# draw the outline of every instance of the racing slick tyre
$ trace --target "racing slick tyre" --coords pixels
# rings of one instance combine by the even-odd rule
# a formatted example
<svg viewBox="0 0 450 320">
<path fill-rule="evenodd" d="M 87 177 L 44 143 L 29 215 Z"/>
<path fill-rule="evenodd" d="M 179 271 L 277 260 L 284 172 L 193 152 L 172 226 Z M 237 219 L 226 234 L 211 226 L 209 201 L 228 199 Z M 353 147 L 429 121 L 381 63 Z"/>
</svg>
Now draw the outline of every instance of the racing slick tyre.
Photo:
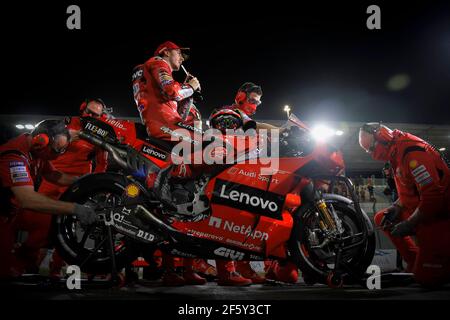
<svg viewBox="0 0 450 320">
<path fill-rule="evenodd" d="M 364 211 L 362 216 L 358 214 L 350 200 L 341 196 L 325 194 L 324 199 L 328 206 L 332 205 L 337 215 L 341 221 L 344 232 L 340 236 L 343 241 L 339 242 L 324 242 L 327 236 L 322 232 L 319 226 L 319 217 L 314 203 L 309 203 L 302 206 L 295 215 L 294 226 L 289 245 L 291 258 L 298 266 L 301 271 L 316 282 L 339 287 L 343 284 L 360 283 L 373 259 L 376 243 L 372 224 Z M 341 248 L 341 260 L 338 271 L 335 267 L 336 256 Z M 336 273 L 342 277 L 343 283 L 336 284 Z"/>
<path fill-rule="evenodd" d="M 103 274 L 111 272 L 112 264 L 110 245 L 107 227 L 104 222 L 99 221 L 87 227 L 81 225 L 74 215 L 58 215 L 53 218 L 52 231 L 52 240 L 57 251 L 68 264 L 80 266 L 81 271 L 96 274 Z M 61 196 L 60 200 L 85 204 L 95 207 L 110 207 L 123 204 L 124 198 L 124 191 L 127 184 L 127 178 L 119 174 L 109 173 L 99 173 L 83 177 L 76 182 Z M 137 249 L 139 245 L 131 239 L 117 232 L 111 227 L 114 249 L 116 268 L 119 272 L 124 267 L 130 264 L 137 256 Z"/>
</svg>

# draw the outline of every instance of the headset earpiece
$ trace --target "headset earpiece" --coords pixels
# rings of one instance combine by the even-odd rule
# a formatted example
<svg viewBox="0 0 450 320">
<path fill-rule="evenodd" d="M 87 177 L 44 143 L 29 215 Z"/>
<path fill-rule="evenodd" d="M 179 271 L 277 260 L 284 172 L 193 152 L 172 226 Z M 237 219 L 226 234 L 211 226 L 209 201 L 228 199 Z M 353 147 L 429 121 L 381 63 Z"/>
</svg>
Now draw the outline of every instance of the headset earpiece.
<svg viewBox="0 0 450 320">
<path fill-rule="evenodd" d="M 65 135 L 70 142 L 70 135 L 64 120 L 59 120 L 47 119 L 49 120 L 44 120 L 37 124 L 35 128 L 31 133 L 32 140 L 31 142 L 33 147 L 38 148 L 42 148 L 46 147 L 53 142 L 57 135 Z"/>
<path fill-rule="evenodd" d="M 247 98 L 247 93 L 242 91 L 238 91 L 238 92 L 235 98 L 235 102 L 238 104 L 242 104 Z"/>
<path fill-rule="evenodd" d="M 86 99 L 81 103 L 80 108 L 80 113 L 83 113 L 86 109 L 89 102 L 89 99 Z"/>
<path fill-rule="evenodd" d="M 40 133 L 33 137 L 32 138 L 32 146 L 36 148 L 42 148 L 46 147 L 50 143 L 50 139 L 48 135 L 44 133 Z"/>
</svg>

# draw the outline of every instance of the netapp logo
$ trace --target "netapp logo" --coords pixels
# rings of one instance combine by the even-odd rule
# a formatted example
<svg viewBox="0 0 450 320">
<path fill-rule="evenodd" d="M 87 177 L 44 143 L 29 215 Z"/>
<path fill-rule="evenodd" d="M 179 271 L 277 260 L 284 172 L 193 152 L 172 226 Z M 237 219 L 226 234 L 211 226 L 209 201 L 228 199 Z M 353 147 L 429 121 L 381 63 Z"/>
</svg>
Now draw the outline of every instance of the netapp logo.
<svg viewBox="0 0 450 320">
<path fill-rule="evenodd" d="M 275 218 L 281 219 L 281 211 L 284 201 L 283 196 L 247 186 L 217 179 L 212 200 L 214 203 L 226 205 L 235 208 Z"/>
<path fill-rule="evenodd" d="M 166 154 L 161 151 L 161 152 L 149 146 L 145 145 L 142 148 L 142 152 L 146 154 L 161 160 L 165 161 L 167 158 L 167 154 Z"/>
<path fill-rule="evenodd" d="M 236 225 L 234 222 L 225 220 L 225 221 L 222 225 L 222 219 L 215 217 L 210 217 L 208 225 L 218 229 L 220 229 L 243 235 L 250 237 L 254 239 L 262 240 L 263 241 L 268 240 L 269 236 L 266 232 L 262 232 L 258 230 L 252 230 L 252 226 L 242 225 Z"/>
<path fill-rule="evenodd" d="M 244 253 L 222 247 L 220 247 L 214 251 L 214 255 L 215 254 L 222 257 L 228 258 L 232 260 L 243 260 L 244 258 Z"/>
</svg>

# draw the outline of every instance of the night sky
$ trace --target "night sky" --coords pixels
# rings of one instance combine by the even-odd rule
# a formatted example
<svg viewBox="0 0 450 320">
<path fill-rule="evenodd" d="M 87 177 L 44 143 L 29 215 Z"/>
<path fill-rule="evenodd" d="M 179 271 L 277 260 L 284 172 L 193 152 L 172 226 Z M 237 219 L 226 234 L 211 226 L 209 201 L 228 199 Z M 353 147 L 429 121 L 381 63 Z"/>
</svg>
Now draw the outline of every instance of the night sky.
<svg viewBox="0 0 450 320">
<path fill-rule="evenodd" d="M 409 1 L 372 2 L 348 4 L 312 1 L 273 2 L 269 4 L 210 1 L 204 2 L 183 1 L 137 2 L 129 0 L 117 3 L 78 1 L 48 1 L 22 2 L 2 7 L 1 29 L 2 37 L 2 115 L 19 113 L 60 115 L 75 114 L 83 97 L 100 97 L 113 107 L 116 116 L 139 116 L 132 98 L 131 73 L 134 66 L 147 60 L 160 42 L 171 40 L 183 46 L 191 47 L 191 59 L 184 64 L 200 80 L 205 100 L 199 106 L 205 118 L 213 108 L 232 102 L 237 89 L 243 82 L 250 81 L 263 85 L 263 103 L 258 110 L 257 119 L 284 119 L 283 106 L 288 103 L 299 117 L 306 120 L 347 121 L 376 121 L 450 124 L 450 2 L 423 1 L 413 4 Z M 66 29 L 66 7 L 71 4 L 80 4 L 82 30 Z M 381 7 L 381 30 L 366 29 L 367 7 L 372 3 Z M 406 87 L 396 91 L 388 89 L 388 80 L 399 73 L 406 76 Z M 181 72 L 176 77 L 185 77 Z"/>
</svg>

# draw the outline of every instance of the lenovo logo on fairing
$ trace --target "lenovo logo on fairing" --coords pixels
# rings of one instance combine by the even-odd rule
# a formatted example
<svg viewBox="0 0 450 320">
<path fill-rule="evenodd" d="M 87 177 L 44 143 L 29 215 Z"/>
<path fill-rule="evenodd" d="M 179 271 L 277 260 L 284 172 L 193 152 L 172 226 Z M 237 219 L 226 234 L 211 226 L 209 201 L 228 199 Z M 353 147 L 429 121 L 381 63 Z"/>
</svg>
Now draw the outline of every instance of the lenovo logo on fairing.
<svg viewBox="0 0 450 320">
<path fill-rule="evenodd" d="M 157 151 L 157 150 L 146 145 L 144 145 L 142 149 L 142 152 L 146 154 L 161 160 L 165 160 L 167 159 L 167 155 L 161 152 Z"/>
<path fill-rule="evenodd" d="M 241 192 L 234 190 L 227 193 L 225 184 L 220 191 L 220 197 L 225 199 L 229 199 L 236 202 L 242 203 L 249 204 L 254 207 L 259 207 L 263 209 L 267 209 L 273 212 L 278 211 L 278 205 L 274 202 L 269 201 L 257 196 L 252 196 L 246 193 Z"/>
<path fill-rule="evenodd" d="M 212 203 L 219 204 L 249 212 L 262 215 L 281 220 L 281 213 L 284 202 L 284 196 L 249 186 L 219 179 L 217 179 L 214 187 L 214 191 L 212 199 Z"/>
<path fill-rule="evenodd" d="M 220 247 L 214 251 L 214 255 L 215 254 L 222 257 L 228 258 L 232 260 L 243 260 L 244 256 L 244 253 L 222 247 Z"/>
</svg>

